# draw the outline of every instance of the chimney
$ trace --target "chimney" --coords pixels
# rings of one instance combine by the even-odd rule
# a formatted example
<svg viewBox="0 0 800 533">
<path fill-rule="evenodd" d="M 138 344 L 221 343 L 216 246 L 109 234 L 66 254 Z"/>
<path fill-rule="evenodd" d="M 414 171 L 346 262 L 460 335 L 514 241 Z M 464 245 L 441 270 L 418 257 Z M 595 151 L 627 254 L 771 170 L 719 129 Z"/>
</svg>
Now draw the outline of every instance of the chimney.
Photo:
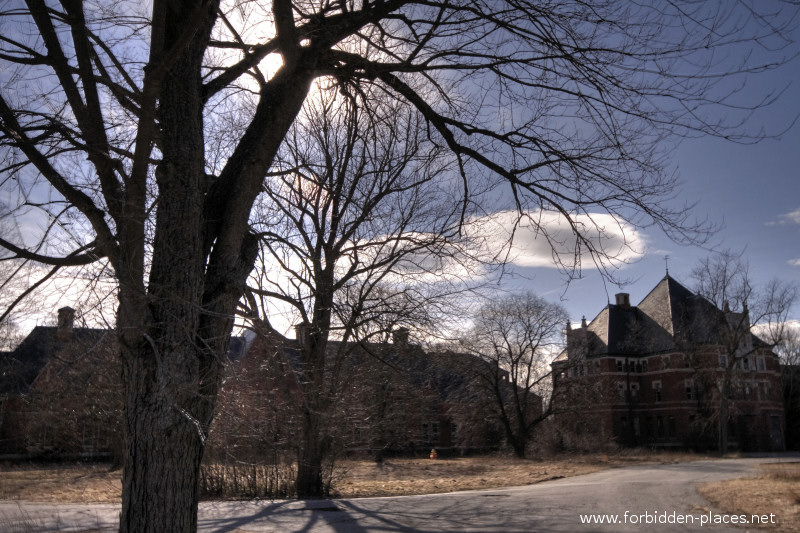
<svg viewBox="0 0 800 533">
<path fill-rule="evenodd" d="M 409 337 L 409 329 L 404 327 L 400 327 L 392 331 L 392 335 L 393 343 L 399 347 L 405 347 L 408 345 Z"/>
<path fill-rule="evenodd" d="M 304 348 L 308 347 L 309 343 L 309 336 L 310 328 L 309 324 L 304 322 L 295 326 L 294 325 L 296 340 L 299 345 Z"/>
<path fill-rule="evenodd" d="M 568 358 L 573 361 L 586 356 L 587 349 L 588 347 L 587 324 L 585 316 L 582 316 L 581 325 L 579 328 L 573 328 L 570 322 L 568 320 L 566 333 L 567 341 L 567 348 Z"/>
<path fill-rule="evenodd" d="M 63 307 L 58 310 L 57 335 L 57 339 L 61 342 L 68 342 L 72 340 L 74 326 L 75 310 L 69 307 Z"/>
<path fill-rule="evenodd" d="M 631 309 L 630 300 L 630 295 L 627 293 L 619 293 L 615 295 L 616 301 L 616 305 L 626 310 Z"/>
</svg>

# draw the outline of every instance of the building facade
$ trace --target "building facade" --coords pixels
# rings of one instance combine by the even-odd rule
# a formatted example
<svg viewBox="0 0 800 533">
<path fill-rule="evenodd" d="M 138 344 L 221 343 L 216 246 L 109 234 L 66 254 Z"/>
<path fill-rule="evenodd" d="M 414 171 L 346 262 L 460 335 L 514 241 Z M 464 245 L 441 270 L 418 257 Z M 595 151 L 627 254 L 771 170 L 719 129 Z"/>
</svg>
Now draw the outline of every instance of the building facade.
<svg viewBox="0 0 800 533">
<path fill-rule="evenodd" d="M 560 389 L 559 401 L 568 402 L 579 395 L 585 398 L 587 389 L 594 396 L 585 416 L 571 429 L 569 419 L 562 417 L 558 423 L 574 431 L 589 432 L 623 446 L 674 447 L 700 449 L 717 449 L 727 440 L 727 447 L 748 451 L 784 450 L 785 425 L 779 359 L 767 344 L 751 333 L 747 308 L 739 313 L 719 309 L 668 275 L 636 306 L 631 305 L 629 295 L 621 293 L 587 325 L 585 318 L 579 328 L 567 327 L 567 348 L 553 364 L 554 385 Z"/>
<path fill-rule="evenodd" d="M 450 352 L 431 352 L 409 341 L 407 330 L 394 331 L 393 342 L 355 343 L 328 342 L 329 364 L 326 381 L 322 386 L 328 391 L 328 413 L 325 430 L 331 450 L 348 453 L 359 452 L 378 457 L 385 453 L 420 454 L 435 449 L 440 453 L 464 453 L 499 449 L 502 442 L 502 429 L 493 419 L 492 400 L 478 384 L 474 365 L 486 364 L 472 355 Z M 252 459 L 294 451 L 300 438 L 304 389 L 300 382 L 302 365 L 298 339 L 288 339 L 275 335 L 253 335 L 248 342 L 245 355 L 231 367 L 219 397 L 218 408 L 209 441 L 213 445 L 212 454 L 236 455 Z"/>
<path fill-rule="evenodd" d="M 113 332 L 109 330 L 74 326 L 75 311 L 67 306 L 59 310 L 57 326 L 36 326 L 16 349 L 3 355 L 0 365 L 0 456 L 43 457 L 118 457 L 121 444 L 122 387 Z"/>
</svg>

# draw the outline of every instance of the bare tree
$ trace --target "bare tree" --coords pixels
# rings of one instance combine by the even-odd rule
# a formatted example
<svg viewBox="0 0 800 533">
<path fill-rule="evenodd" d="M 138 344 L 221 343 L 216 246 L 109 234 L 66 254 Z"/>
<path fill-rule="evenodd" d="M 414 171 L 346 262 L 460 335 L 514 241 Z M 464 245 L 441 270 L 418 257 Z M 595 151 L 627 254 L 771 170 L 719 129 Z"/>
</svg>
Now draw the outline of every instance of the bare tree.
<svg viewBox="0 0 800 533">
<path fill-rule="evenodd" d="M 497 419 L 503 426 L 508 443 L 518 457 L 524 458 L 527 446 L 535 428 L 554 412 L 551 362 L 563 346 L 563 328 L 568 316 L 564 308 L 526 291 L 522 294 L 514 294 L 489 301 L 480 308 L 473 320 L 474 326 L 461 343 L 490 364 L 476 368 L 481 382 L 491 395 Z"/>
<path fill-rule="evenodd" d="M 577 234 L 576 255 L 587 249 L 598 259 L 609 255 L 576 219 L 577 214 L 610 213 L 636 224 L 656 224 L 675 236 L 696 236 L 685 210 L 669 208 L 675 180 L 664 168 L 673 135 L 707 134 L 750 140 L 737 111 L 769 103 L 775 95 L 744 104 L 722 81 L 782 64 L 790 54 L 795 6 L 720 2 L 543 2 L 352 0 L 337 2 L 154 1 L 148 14 L 139 2 L 64 0 L 57 4 L 28 0 L 23 4 L 5 4 L 0 12 L 0 77 L 0 145 L 3 151 L 0 182 L 12 216 L 40 216 L 30 241 L 0 240 L 14 256 L 58 268 L 101 261 L 113 272 L 118 284 L 117 327 L 126 393 L 122 531 L 190 531 L 196 529 L 197 477 L 236 308 L 257 255 L 258 242 L 250 228 L 250 213 L 280 146 L 317 78 L 350 92 L 369 85 L 413 106 L 424 116 L 426 134 L 455 157 L 467 201 L 471 176 L 483 174 L 510 185 L 515 205 L 527 212 L 542 210 L 560 213 Z M 764 53 L 764 62 L 751 63 L 751 44 Z M 736 59 L 719 66 L 718 57 Z M 568 271 L 580 265 L 562 262 Z"/>
<path fill-rule="evenodd" d="M 701 260 L 692 273 L 696 283 L 695 291 L 702 299 L 695 303 L 700 311 L 694 314 L 694 323 L 688 324 L 679 343 L 689 346 L 690 362 L 698 371 L 698 379 L 706 396 L 705 406 L 709 413 L 708 421 L 716 425 L 719 450 L 723 453 L 727 450 L 729 441 L 729 422 L 736 415 L 737 401 L 746 385 L 741 382 L 742 372 L 756 369 L 760 359 L 770 358 L 765 364 L 778 365 L 777 356 L 772 350 L 787 339 L 788 318 L 797 299 L 797 287 L 774 279 L 760 289 L 752 284 L 748 266 L 741 254 L 724 251 Z M 709 346 L 718 348 L 709 352 Z"/>
<path fill-rule="evenodd" d="M 431 316 L 443 299 L 469 287 L 449 280 L 461 281 L 454 267 L 467 263 L 465 238 L 459 232 L 462 211 L 453 199 L 453 177 L 439 149 L 425 137 L 420 114 L 391 102 L 374 101 L 385 96 L 362 90 L 358 95 L 326 95 L 308 104 L 292 129 L 264 187 L 264 195 L 252 214 L 253 227 L 261 239 L 261 260 L 248 289 L 248 316 L 259 310 L 260 328 L 272 329 L 266 309 L 285 307 L 295 318 L 301 364 L 297 381 L 302 397 L 299 416 L 297 491 L 299 497 L 324 496 L 323 463 L 330 454 L 332 420 L 343 385 L 353 378 L 346 361 L 356 344 L 385 336 L 396 327 L 431 325 Z"/>
</svg>

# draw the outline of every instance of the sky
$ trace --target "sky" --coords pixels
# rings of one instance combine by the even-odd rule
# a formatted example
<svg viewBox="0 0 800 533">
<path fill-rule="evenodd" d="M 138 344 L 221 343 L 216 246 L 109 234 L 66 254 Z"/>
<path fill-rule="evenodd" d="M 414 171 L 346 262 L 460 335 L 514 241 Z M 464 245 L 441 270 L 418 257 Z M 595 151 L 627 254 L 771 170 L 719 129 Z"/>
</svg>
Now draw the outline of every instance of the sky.
<svg viewBox="0 0 800 533">
<path fill-rule="evenodd" d="M 776 138 L 749 145 L 713 138 L 684 139 L 675 151 L 673 164 L 683 184 L 676 194 L 678 200 L 696 204 L 694 211 L 697 216 L 723 226 L 713 235 L 708 248 L 682 245 L 672 241 L 656 228 L 638 229 L 645 242 L 644 253 L 617 272 L 619 278 L 632 281 L 621 288 L 607 281 L 595 270 L 585 270 L 581 278 L 566 285 L 562 276 L 552 268 L 515 268 L 518 278 L 507 282 L 513 286 L 527 289 L 564 304 L 573 323 L 579 323 L 583 316 L 591 321 L 619 291 L 629 293 L 633 304 L 639 303 L 664 276 L 668 266 L 670 275 L 688 287 L 692 287 L 691 271 L 700 259 L 711 254 L 713 249 L 728 249 L 743 253 L 749 264 L 751 278 L 759 286 L 774 278 L 800 285 L 800 123 L 795 123 L 788 131 Z M 761 114 L 753 125 L 771 131 L 781 128 L 800 112 L 800 60 L 796 59 L 783 70 L 757 80 L 763 86 L 791 83 L 784 97 L 772 108 Z M 795 308 L 793 317 L 800 318 L 800 308 Z"/>
<path fill-rule="evenodd" d="M 671 163 L 683 184 L 675 194 L 678 201 L 696 204 L 694 211 L 696 216 L 723 226 L 711 239 L 711 248 L 732 250 L 743 253 L 749 262 L 752 279 L 759 285 L 775 278 L 800 285 L 800 122 L 777 138 L 769 138 L 750 146 L 713 138 L 684 139 L 675 149 Z M 710 254 L 711 249 L 674 243 L 655 227 L 635 229 L 637 254 L 629 255 L 630 263 L 617 271 L 617 278 L 629 281 L 621 287 L 606 279 L 596 270 L 587 267 L 579 278 L 567 284 L 563 275 L 546 262 L 549 256 L 542 240 L 518 242 L 520 260 L 512 270 L 515 275 L 505 279 L 501 285 L 508 290 L 527 289 L 565 306 L 573 323 L 579 323 L 583 315 L 591 321 L 618 292 L 629 292 L 633 303 L 639 303 L 663 277 L 668 266 L 671 276 L 691 288 L 691 271 L 700 259 Z M 769 108 L 756 114 L 748 127 L 752 130 L 764 129 L 772 134 L 781 131 L 800 114 L 800 56 L 776 71 L 763 73 L 749 80 L 749 89 L 755 94 L 768 92 L 773 88 L 789 85 L 782 97 Z M 800 320 L 800 305 L 793 315 Z"/>
</svg>

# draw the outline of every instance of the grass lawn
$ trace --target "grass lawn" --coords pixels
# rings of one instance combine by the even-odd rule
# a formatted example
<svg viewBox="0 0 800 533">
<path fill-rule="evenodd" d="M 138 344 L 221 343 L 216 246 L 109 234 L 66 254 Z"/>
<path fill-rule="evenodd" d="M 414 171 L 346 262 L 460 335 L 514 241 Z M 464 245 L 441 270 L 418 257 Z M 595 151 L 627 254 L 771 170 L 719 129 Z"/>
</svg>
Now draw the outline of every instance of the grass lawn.
<svg viewBox="0 0 800 533">
<path fill-rule="evenodd" d="M 764 528 L 785 532 L 800 532 L 800 462 L 761 464 L 761 473 L 758 477 L 736 479 L 699 484 L 698 490 L 702 495 L 720 509 L 730 514 L 762 515 L 766 512 L 773 512 L 777 520 L 776 524 L 767 524 Z"/>
<path fill-rule="evenodd" d="M 708 457 L 683 453 L 652 453 L 644 451 L 623 451 L 612 454 L 561 455 L 549 458 L 535 458 L 523 460 L 501 455 L 436 459 L 418 458 L 392 458 L 379 463 L 363 460 L 343 460 L 337 463 L 333 481 L 333 496 L 344 498 L 422 494 L 526 485 L 549 480 L 589 473 L 617 466 L 655 462 L 677 462 Z M 112 471 L 105 465 L 26 465 L 0 465 L 0 499 L 55 502 L 115 503 L 120 501 L 121 487 L 121 471 Z"/>
</svg>

